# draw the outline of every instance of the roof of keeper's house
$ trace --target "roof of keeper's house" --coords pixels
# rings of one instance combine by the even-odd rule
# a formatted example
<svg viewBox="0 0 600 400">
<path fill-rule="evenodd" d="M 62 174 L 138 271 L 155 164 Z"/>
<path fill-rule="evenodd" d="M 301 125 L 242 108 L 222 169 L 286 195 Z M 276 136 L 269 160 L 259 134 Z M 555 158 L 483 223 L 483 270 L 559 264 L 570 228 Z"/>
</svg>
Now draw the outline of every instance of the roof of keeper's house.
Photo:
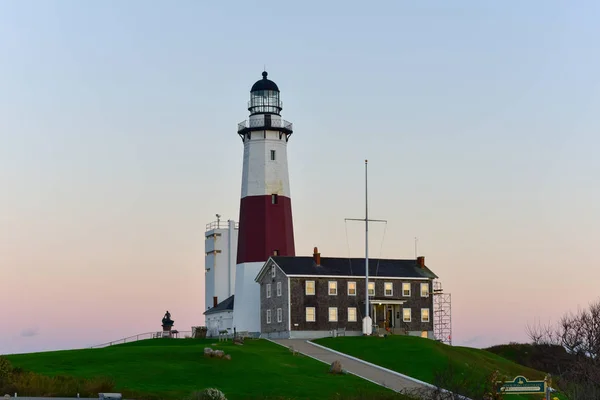
<svg viewBox="0 0 600 400">
<path fill-rule="evenodd" d="M 204 315 L 208 315 L 220 312 L 227 311 L 233 311 L 234 305 L 234 295 L 233 295 L 219 303 L 214 307 L 204 312 Z"/>
<path fill-rule="evenodd" d="M 365 258 L 340 258 L 320 257 L 320 265 L 316 264 L 314 256 L 298 257 L 272 256 L 273 261 L 288 275 L 333 276 L 350 276 L 365 277 Z M 369 259 L 369 276 L 374 277 L 421 278 L 429 279 L 438 277 L 430 269 L 425 266 L 421 267 L 416 259 Z"/>
</svg>

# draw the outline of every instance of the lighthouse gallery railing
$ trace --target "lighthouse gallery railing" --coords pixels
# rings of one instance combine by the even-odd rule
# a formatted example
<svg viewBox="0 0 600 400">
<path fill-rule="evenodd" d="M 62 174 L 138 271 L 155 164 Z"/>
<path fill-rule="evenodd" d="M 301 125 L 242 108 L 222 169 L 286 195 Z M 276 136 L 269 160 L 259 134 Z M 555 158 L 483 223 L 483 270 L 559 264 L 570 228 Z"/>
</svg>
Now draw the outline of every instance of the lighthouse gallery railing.
<svg viewBox="0 0 600 400">
<path fill-rule="evenodd" d="M 283 128 L 292 131 L 293 129 L 293 124 L 283 119 L 272 119 L 274 120 L 266 119 L 257 119 L 247 120 L 243 121 L 238 124 L 238 132 L 250 128 Z"/>
</svg>

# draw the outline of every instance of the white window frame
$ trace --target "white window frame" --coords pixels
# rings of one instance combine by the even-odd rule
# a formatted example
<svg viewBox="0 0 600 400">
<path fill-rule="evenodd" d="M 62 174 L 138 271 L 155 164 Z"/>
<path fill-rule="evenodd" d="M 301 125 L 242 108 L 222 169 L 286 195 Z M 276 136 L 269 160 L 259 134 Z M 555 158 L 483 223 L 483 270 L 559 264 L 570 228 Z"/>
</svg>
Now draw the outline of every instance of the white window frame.
<svg viewBox="0 0 600 400">
<path fill-rule="evenodd" d="M 276 290 L 277 296 L 277 297 L 281 297 L 282 293 L 282 282 L 277 282 Z"/>
<path fill-rule="evenodd" d="M 337 296 L 337 290 L 338 288 L 337 281 L 329 281 L 328 284 L 328 294 L 332 296 Z M 332 294 L 331 292 L 332 290 L 332 284 L 334 284 L 335 293 Z"/>
<path fill-rule="evenodd" d="M 429 283 L 421 283 L 420 286 L 420 291 L 421 297 L 429 297 Z M 426 289 L 426 293 L 424 296 L 423 291 L 424 287 Z"/>
<path fill-rule="evenodd" d="M 411 297 L 411 286 L 412 286 L 410 282 L 403 282 L 402 285 L 402 296 L 405 297 Z M 405 293 L 405 285 L 408 285 L 408 294 Z"/>
<path fill-rule="evenodd" d="M 270 159 L 271 161 L 275 161 L 276 159 L 276 150 L 271 149 L 270 152 Z"/>
<path fill-rule="evenodd" d="M 273 278 L 276 277 L 276 267 L 273 265 L 271 268 L 271 275 Z"/>
<path fill-rule="evenodd" d="M 351 281 L 349 282 L 348 283 L 347 292 L 348 296 L 356 296 L 357 288 L 356 282 Z M 350 291 L 350 287 L 352 283 L 354 286 L 353 291 L 354 289 L 354 293 L 351 293 Z"/>
<path fill-rule="evenodd" d="M 384 296 L 391 297 L 389 296 L 393 296 L 393 282 L 384 282 Z M 388 295 L 388 290 L 387 286 L 389 285 L 390 287 L 390 292 Z"/>
<path fill-rule="evenodd" d="M 338 308 L 336 307 L 329 307 L 328 310 L 328 321 L 331 322 L 338 322 Z M 335 311 L 335 319 L 331 319 L 331 313 L 334 309 Z"/>
<path fill-rule="evenodd" d="M 355 307 L 348 307 L 348 322 L 356 322 L 357 320 L 357 308 Z M 353 310 L 354 314 L 354 318 L 352 320 L 351 317 L 351 310 Z"/>
<path fill-rule="evenodd" d="M 309 296 L 313 296 L 316 295 L 316 282 L 313 280 L 309 280 L 311 281 L 305 281 L 305 295 Z M 309 287 L 308 283 L 312 283 L 312 293 L 309 293 L 308 289 Z"/>
<path fill-rule="evenodd" d="M 269 324 L 271 323 L 271 311 L 272 310 L 268 309 L 266 311 L 266 323 Z"/>
<path fill-rule="evenodd" d="M 270 284 L 266 284 L 266 298 L 271 298 L 271 284 L 269 283 Z"/>
<path fill-rule="evenodd" d="M 405 322 L 412 322 L 412 313 L 411 308 L 403 308 L 402 311 L 402 321 Z M 406 320 L 405 315 L 405 310 L 408 310 L 409 314 L 407 315 L 409 316 L 408 320 Z"/>
<path fill-rule="evenodd" d="M 305 307 L 305 318 L 306 322 L 316 322 L 316 308 L 314 307 Z M 312 310 L 312 319 L 309 319 L 309 310 Z"/>
<path fill-rule="evenodd" d="M 421 308 L 421 322 L 430 322 L 430 313 L 429 308 Z M 424 311 L 427 311 L 427 318 L 426 321 L 423 317 Z"/>
<path fill-rule="evenodd" d="M 368 288 L 368 296 L 375 296 L 375 286 L 376 288 L 375 282 L 369 282 L 368 286 L 372 286 L 372 293 L 370 288 Z"/>
<path fill-rule="evenodd" d="M 277 308 L 277 322 L 280 323 L 282 322 L 282 308 Z"/>
</svg>

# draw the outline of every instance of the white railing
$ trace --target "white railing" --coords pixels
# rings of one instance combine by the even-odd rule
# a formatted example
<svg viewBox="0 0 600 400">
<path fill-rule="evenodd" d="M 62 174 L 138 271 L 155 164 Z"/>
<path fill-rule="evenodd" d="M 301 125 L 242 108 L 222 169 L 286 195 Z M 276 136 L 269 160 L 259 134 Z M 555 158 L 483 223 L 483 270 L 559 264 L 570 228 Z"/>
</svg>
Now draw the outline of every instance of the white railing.
<svg viewBox="0 0 600 400">
<path fill-rule="evenodd" d="M 206 231 L 209 231 L 215 229 L 227 229 L 229 226 L 228 221 L 214 221 L 207 224 L 206 225 Z M 234 225 L 234 229 L 239 229 L 239 223 L 236 222 Z"/>
<path fill-rule="evenodd" d="M 156 338 L 162 338 L 164 334 L 162 330 L 157 332 L 148 332 L 135 335 L 113 341 L 104 343 L 97 345 L 92 346 L 89 348 L 100 348 L 127 343 L 135 342 L 141 340 L 151 339 Z M 178 338 L 176 339 L 186 338 L 186 336 L 191 337 L 192 331 L 171 331 L 172 336 L 171 334 L 170 338 Z"/>
<path fill-rule="evenodd" d="M 238 133 L 246 129 L 253 128 L 281 128 L 293 131 L 293 125 L 292 123 L 280 118 L 270 120 L 266 120 L 263 118 L 257 118 L 243 121 L 238 124 Z"/>
</svg>

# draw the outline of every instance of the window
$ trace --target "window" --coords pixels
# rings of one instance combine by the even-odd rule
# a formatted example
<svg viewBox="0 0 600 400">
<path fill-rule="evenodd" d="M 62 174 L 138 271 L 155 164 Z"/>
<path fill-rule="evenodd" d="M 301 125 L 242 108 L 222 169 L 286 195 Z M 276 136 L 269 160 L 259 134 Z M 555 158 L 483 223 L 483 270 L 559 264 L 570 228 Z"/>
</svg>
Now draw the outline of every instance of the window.
<svg viewBox="0 0 600 400">
<path fill-rule="evenodd" d="M 329 295 L 337 295 L 337 282 L 335 281 L 329 281 Z"/>
<path fill-rule="evenodd" d="M 267 310 L 266 311 L 266 323 L 269 324 L 271 323 L 271 310 L 269 309 Z"/>
<path fill-rule="evenodd" d="M 276 270 L 274 264 L 271 268 L 271 276 L 274 277 L 276 276 Z"/>
<path fill-rule="evenodd" d="M 271 161 L 277 160 L 276 159 L 276 151 L 274 150 L 270 150 L 270 157 Z"/>
<path fill-rule="evenodd" d="M 279 298 L 282 294 L 282 282 L 277 282 L 276 293 L 277 291 L 277 295 Z"/>
<path fill-rule="evenodd" d="M 337 307 L 329 307 L 329 321 L 332 322 L 337 322 L 338 320 L 338 312 Z"/>
<path fill-rule="evenodd" d="M 305 309 L 306 317 L 306 321 L 309 322 L 315 322 L 316 319 L 315 314 L 315 307 L 306 307 Z"/>
<path fill-rule="evenodd" d="M 393 294 L 393 283 L 391 282 L 385 282 L 384 285 L 384 295 L 387 296 L 392 296 Z"/>
<path fill-rule="evenodd" d="M 315 281 L 306 281 L 305 284 L 305 294 L 308 295 L 315 295 Z"/>
<path fill-rule="evenodd" d="M 403 322 L 411 322 L 411 309 L 409 308 L 404 308 L 403 311 Z"/>
<path fill-rule="evenodd" d="M 278 323 L 282 322 L 282 308 L 278 308 L 277 311 L 277 321 Z"/>
<path fill-rule="evenodd" d="M 356 282 L 348 282 L 348 295 L 351 296 L 356 296 Z"/>
<path fill-rule="evenodd" d="M 348 322 L 356 322 L 357 320 L 357 309 L 354 307 L 349 307 L 348 310 Z"/>
<path fill-rule="evenodd" d="M 368 285 L 368 295 L 371 296 L 375 296 L 375 282 L 369 282 Z"/>
<path fill-rule="evenodd" d="M 272 194 L 271 196 L 272 204 L 278 204 L 278 195 L 276 194 Z"/>
<path fill-rule="evenodd" d="M 402 290 L 403 296 L 410 297 L 411 295 L 411 284 L 409 283 L 402 283 Z"/>
<path fill-rule="evenodd" d="M 420 284 L 421 292 L 421 297 L 428 297 L 429 295 L 429 284 L 427 283 L 422 283 Z"/>
<path fill-rule="evenodd" d="M 429 309 L 427 308 L 422 308 L 421 311 L 421 322 L 429 322 Z"/>
<path fill-rule="evenodd" d="M 266 287 L 266 297 L 269 298 L 271 297 L 271 284 L 267 284 Z"/>
</svg>

